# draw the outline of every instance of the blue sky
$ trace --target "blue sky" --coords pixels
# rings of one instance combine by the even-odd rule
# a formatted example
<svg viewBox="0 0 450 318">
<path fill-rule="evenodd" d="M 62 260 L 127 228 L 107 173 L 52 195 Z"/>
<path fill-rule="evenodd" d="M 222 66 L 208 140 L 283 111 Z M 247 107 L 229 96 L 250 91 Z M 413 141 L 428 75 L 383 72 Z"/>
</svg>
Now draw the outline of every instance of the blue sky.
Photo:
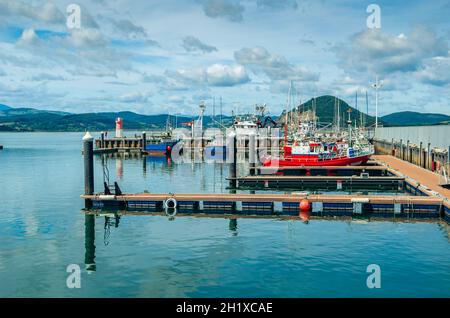
<svg viewBox="0 0 450 318">
<path fill-rule="evenodd" d="M 266 103 L 273 114 L 277 114 L 285 107 L 289 82 L 293 82 L 301 102 L 318 95 L 333 94 L 353 104 L 356 91 L 362 96 L 368 90 L 371 112 L 374 107 L 374 93 L 370 86 L 377 75 L 385 82 L 380 94 L 380 114 L 407 110 L 450 114 L 450 20 L 450 0 L 422 1 L 288 0 L 183 0 L 22 1 L 0 0 L 0 103 L 18 107 L 24 106 L 74 112 L 129 110 L 145 114 L 168 113 L 194 114 L 200 101 L 205 101 L 211 113 L 213 100 L 222 96 L 225 113 L 251 111 L 255 104 Z M 368 29 L 366 8 L 371 2 L 381 7 L 381 29 Z M 72 2 L 81 7 L 81 29 L 68 29 L 66 8 Z"/>
</svg>

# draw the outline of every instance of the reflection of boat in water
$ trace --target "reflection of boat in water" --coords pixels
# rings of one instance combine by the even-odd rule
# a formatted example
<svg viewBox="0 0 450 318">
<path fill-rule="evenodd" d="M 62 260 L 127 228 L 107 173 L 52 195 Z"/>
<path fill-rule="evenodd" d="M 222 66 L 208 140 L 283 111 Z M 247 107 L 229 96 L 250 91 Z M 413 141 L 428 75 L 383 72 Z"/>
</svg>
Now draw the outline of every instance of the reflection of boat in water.
<svg viewBox="0 0 450 318">
<path fill-rule="evenodd" d="M 226 148 L 225 141 L 221 138 L 215 138 L 212 142 L 207 145 L 205 149 L 205 158 L 208 159 L 223 159 L 223 161 L 226 157 Z"/>
</svg>

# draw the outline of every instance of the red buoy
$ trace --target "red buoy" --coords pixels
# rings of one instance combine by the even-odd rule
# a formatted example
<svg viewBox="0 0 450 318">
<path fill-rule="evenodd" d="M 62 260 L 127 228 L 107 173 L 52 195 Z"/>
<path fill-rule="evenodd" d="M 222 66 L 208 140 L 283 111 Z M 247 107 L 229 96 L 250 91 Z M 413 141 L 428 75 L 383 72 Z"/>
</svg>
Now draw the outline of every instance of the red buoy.
<svg viewBox="0 0 450 318">
<path fill-rule="evenodd" d="M 303 199 L 303 201 L 302 199 L 299 205 L 299 208 L 301 212 L 305 212 L 310 211 L 311 206 L 309 201 L 307 199 Z"/>
</svg>

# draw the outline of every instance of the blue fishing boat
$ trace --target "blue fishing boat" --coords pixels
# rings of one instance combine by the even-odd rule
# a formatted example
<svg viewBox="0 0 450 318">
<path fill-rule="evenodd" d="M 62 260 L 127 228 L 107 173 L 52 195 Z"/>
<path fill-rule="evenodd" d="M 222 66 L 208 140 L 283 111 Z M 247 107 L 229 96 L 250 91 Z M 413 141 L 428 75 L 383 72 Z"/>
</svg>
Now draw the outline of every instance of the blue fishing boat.
<svg viewBox="0 0 450 318">
<path fill-rule="evenodd" d="M 178 143 L 178 140 L 174 140 L 170 139 L 171 140 L 162 140 L 158 142 L 147 144 L 145 148 L 145 152 L 149 155 L 158 156 L 170 156 L 172 148 Z"/>
</svg>

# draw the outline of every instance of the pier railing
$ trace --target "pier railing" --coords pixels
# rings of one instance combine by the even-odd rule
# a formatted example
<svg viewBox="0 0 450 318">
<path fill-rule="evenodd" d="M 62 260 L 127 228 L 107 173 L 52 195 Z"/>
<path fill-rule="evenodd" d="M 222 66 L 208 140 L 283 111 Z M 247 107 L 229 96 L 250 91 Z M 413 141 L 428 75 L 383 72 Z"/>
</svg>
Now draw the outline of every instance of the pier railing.
<svg viewBox="0 0 450 318">
<path fill-rule="evenodd" d="M 426 169 L 442 175 L 446 173 L 447 177 L 450 173 L 449 164 L 449 155 L 450 149 L 431 148 L 431 143 L 424 144 L 423 142 L 416 144 L 412 143 L 409 141 L 390 139 L 392 140 L 374 140 L 373 142 L 376 154 L 388 154 Z"/>
</svg>

